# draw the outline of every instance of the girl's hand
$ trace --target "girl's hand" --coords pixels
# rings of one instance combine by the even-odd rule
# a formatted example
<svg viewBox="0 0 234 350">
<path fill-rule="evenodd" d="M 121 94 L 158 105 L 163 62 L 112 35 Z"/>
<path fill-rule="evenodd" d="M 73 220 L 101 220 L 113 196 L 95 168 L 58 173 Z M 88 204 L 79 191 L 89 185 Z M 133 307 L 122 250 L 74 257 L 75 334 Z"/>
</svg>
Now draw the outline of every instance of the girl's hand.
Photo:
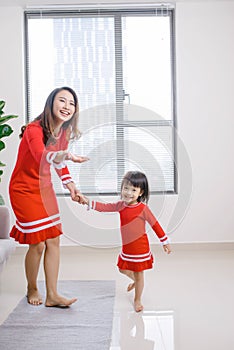
<svg viewBox="0 0 234 350">
<path fill-rule="evenodd" d="M 171 251 L 171 247 L 170 244 L 167 244 L 163 245 L 163 247 L 164 251 L 168 254 L 170 254 L 172 250 Z"/>
</svg>

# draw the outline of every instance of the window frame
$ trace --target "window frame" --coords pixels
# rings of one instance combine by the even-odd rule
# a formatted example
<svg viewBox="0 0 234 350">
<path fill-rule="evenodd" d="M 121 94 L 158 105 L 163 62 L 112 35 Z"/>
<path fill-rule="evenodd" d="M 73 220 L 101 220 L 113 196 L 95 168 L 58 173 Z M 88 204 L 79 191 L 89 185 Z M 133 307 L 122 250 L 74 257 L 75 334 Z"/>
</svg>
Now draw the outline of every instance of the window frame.
<svg viewBox="0 0 234 350">
<path fill-rule="evenodd" d="M 121 16 L 126 15 L 130 16 L 151 14 L 160 13 L 159 15 L 170 14 L 170 24 L 171 40 L 170 44 L 171 60 L 171 82 L 172 94 L 171 98 L 172 106 L 172 120 L 156 121 L 154 122 L 154 126 L 160 125 L 170 125 L 172 128 L 172 153 L 174 162 L 173 177 L 174 190 L 168 190 L 162 191 L 152 190 L 150 194 L 177 194 L 178 192 L 177 159 L 176 130 L 177 126 L 176 109 L 176 76 L 175 33 L 175 9 L 173 5 L 167 5 L 157 4 L 148 6 L 143 4 L 140 6 L 127 4 L 126 6 L 115 6 L 97 7 L 93 5 L 89 7 L 85 6 L 70 7 L 68 6 L 58 9 L 54 8 L 28 9 L 24 11 L 25 45 L 25 84 L 26 106 L 26 122 L 29 122 L 30 110 L 30 85 L 29 62 L 28 18 L 37 17 L 43 14 L 43 18 L 53 16 L 54 18 L 63 16 L 64 17 L 72 17 L 76 11 L 79 15 L 88 16 L 92 15 L 99 16 L 100 13 L 108 16 L 113 15 L 113 13 L 120 15 L 120 22 L 121 20 Z M 117 118 L 116 123 L 121 127 L 116 129 L 120 131 L 121 136 L 124 128 L 138 125 L 140 127 L 144 127 L 148 122 L 143 120 L 137 122 L 132 120 L 128 122 L 122 119 Z M 123 108 L 123 90 L 119 91 L 116 87 L 116 108 Z M 120 192 L 111 192 L 101 193 L 102 196 L 109 196 L 116 195 Z M 116 57 L 121 54 L 120 52 L 122 49 L 121 44 L 117 48 Z M 61 196 L 68 195 L 68 193 L 56 193 L 57 196 Z M 89 193 L 89 195 L 97 195 L 97 193 Z M 115 69 L 122 69 L 118 67 Z"/>
</svg>

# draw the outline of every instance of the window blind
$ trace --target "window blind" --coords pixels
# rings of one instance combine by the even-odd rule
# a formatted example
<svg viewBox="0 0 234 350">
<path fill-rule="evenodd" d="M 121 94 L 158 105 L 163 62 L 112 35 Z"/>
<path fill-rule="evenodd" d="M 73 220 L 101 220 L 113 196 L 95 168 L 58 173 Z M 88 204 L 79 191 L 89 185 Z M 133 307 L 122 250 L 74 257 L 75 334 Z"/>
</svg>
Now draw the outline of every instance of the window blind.
<svg viewBox="0 0 234 350">
<path fill-rule="evenodd" d="M 43 109 L 46 98 L 54 88 L 66 85 L 72 87 L 78 94 L 80 109 L 79 127 L 83 136 L 70 144 L 70 151 L 76 154 L 89 156 L 90 161 L 82 164 L 68 163 L 69 169 L 74 180 L 83 193 L 92 194 L 115 194 L 119 192 L 122 178 L 127 170 L 139 170 L 145 172 L 149 180 L 151 192 L 176 193 L 175 144 L 174 130 L 175 122 L 174 22 L 174 8 L 161 6 L 152 8 L 117 8 L 58 10 L 29 10 L 25 11 L 27 109 L 28 121 L 33 120 Z M 65 193 L 57 176 L 53 173 L 53 181 L 57 195 Z"/>
</svg>

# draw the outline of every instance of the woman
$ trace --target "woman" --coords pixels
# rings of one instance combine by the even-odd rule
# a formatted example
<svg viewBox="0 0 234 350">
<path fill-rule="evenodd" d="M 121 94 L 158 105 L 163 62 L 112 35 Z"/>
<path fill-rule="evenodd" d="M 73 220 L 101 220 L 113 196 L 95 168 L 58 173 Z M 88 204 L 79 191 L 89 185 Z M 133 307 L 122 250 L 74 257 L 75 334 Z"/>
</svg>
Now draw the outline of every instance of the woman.
<svg viewBox="0 0 234 350">
<path fill-rule="evenodd" d="M 16 217 L 16 222 L 9 235 L 21 244 L 29 244 L 29 248 L 25 258 L 25 270 L 27 281 L 27 298 L 29 303 L 35 305 L 42 304 L 42 299 L 37 286 L 37 278 L 42 255 L 44 251 L 44 267 L 46 287 L 45 306 L 68 306 L 75 302 L 77 298 L 67 299 L 57 293 L 57 285 L 59 266 L 59 237 L 62 231 L 58 206 L 51 179 L 50 166 L 54 167 L 64 186 L 69 190 L 72 199 L 78 196 L 78 200 L 81 204 L 85 201 L 84 197 L 78 190 L 73 182 L 66 164 L 65 160 L 81 163 L 89 158 L 73 155 L 67 151 L 69 140 L 79 137 L 78 122 L 78 115 L 79 109 L 77 95 L 70 87 L 62 87 L 52 91 L 47 99 L 44 110 L 34 121 L 23 127 L 21 135 L 22 139 L 19 147 L 17 161 L 11 177 L 9 189 L 11 204 Z"/>
</svg>

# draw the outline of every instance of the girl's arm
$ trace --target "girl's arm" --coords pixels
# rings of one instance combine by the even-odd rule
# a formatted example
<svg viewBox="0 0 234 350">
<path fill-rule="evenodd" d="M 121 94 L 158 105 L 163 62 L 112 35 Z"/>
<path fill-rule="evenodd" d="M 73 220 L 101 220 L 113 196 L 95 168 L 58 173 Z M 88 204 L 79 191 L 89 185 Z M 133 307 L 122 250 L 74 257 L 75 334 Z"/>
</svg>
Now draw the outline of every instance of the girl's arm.
<svg viewBox="0 0 234 350">
<path fill-rule="evenodd" d="M 144 213 L 146 221 L 148 222 L 156 234 L 159 239 L 161 244 L 162 244 L 164 251 L 169 254 L 171 251 L 170 242 L 169 238 L 166 234 L 154 215 L 147 205 L 145 207 Z"/>
<path fill-rule="evenodd" d="M 89 202 L 89 208 L 100 212 L 119 212 L 123 207 L 123 203 L 120 201 L 113 203 L 104 203 L 92 200 L 90 201 Z"/>
<path fill-rule="evenodd" d="M 81 203 L 82 204 L 87 204 L 89 210 L 92 209 L 101 212 L 119 212 L 123 207 L 123 202 L 119 201 L 114 203 L 104 203 L 92 200 L 86 197 L 84 197 L 84 202 Z M 76 201 L 80 203 L 78 194 L 74 199 Z"/>
</svg>

